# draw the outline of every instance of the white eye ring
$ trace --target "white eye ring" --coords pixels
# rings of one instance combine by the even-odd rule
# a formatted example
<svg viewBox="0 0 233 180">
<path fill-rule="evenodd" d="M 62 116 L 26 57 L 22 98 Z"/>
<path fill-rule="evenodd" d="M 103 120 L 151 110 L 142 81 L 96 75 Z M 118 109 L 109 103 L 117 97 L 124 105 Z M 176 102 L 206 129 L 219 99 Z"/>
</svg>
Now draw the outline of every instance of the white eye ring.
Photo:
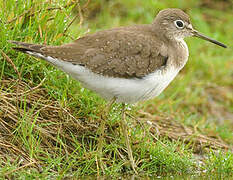
<svg viewBox="0 0 233 180">
<path fill-rule="evenodd" d="M 183 29 L 184 27 L 184 22 L 181 20 L 178 20 L 174 21 L 175 26 L 179 29 Z"/>
</svg>

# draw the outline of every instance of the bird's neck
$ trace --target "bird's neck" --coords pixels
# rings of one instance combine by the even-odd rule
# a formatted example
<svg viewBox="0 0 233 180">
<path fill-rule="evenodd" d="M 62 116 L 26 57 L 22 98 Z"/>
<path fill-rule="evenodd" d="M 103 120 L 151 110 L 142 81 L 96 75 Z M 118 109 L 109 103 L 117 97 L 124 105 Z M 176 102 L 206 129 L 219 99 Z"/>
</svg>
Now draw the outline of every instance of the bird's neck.
<svg viewBox="0 0 233 180">
<path fill-rule="evenodd" d="M 186 63 L 188 59 L 189 53 L 188 47 L 186 43 L 183 38 L 179 38 L 181 39 L 175 39 L 171 41 L 170 41 L 169 45 L 170 43 L 169 49 L 170 53 L 173 58 L 173 60 L 172 65 L 180 69 L 182 69 Z"/>
</svg>

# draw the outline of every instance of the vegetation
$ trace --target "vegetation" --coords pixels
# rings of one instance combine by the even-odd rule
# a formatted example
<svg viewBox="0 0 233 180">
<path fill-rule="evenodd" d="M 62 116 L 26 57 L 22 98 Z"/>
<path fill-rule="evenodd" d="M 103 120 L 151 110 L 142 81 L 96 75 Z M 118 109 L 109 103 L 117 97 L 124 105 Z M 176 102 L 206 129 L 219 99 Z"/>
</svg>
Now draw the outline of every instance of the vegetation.
<svg viewBox="0 0 233 180">
<path fill-rule="evenodd" d="M 7 40 L 15 40 L 36 43 L 55 45 L 66 43 L 86 34 L 113 27 L 144 23 L 151 23 L 159 10 L 169 7 L 177 7 L 186 11 L 191 17 L 193 24 L 199 31 L 227 44 L 229 48 L 225 49 L 195 38 L 186 39 L 191 51 L 189 61 L 184 69 L 160 96 L 147 102 L 141 102 L 133 106 L 128 106 L 127 118 L 130 129 L 129 133 L 135 158 L 140 176 L 200 175 L 209 176 L 213 175 L 219 179 L 233 176 L 233 155 L 232 151 L 233 139 L 233 58 L 232 45 L 233 39 L 232 32 L 233 18 L 232 11 L 233 5 L 231 0 L 218 1 L 196 0 L 185 1 L 181 0 L 167 1 L 146 0 L 100 0 L 90 1 L 86 0 L 74 1 L 49 0 L 45 1 L 37 0 L 17 0 L 1 0 L 0 5 L 0 46 L 1 50 L 0 63 L 0 177 L 11 179 L 39 178 L 43 179 L 102 175 L 102 171 L 97 162 L 98 127 L 101 121 L 101 114 L 106 105 L 105 101 L 87 89 L 64 73 L 45 62 L 14 51 Z M 126 148 L 119 124 L 121 117 L 119 104 L 115 104 L 106 123 L 106 134 L 104 144 L 103 161 L 105 165 L 105 175 L 116 177 L 133 173 L 127 160 Z"/>
</svg>

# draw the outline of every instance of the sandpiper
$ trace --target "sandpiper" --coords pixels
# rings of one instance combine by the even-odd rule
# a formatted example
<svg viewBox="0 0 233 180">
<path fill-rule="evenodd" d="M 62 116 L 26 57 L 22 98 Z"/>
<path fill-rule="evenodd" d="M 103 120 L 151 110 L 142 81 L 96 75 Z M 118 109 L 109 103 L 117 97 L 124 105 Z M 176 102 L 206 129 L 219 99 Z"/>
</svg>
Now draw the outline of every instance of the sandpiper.
<svg viewBox="0 0 233 180">
<path fill-rule="evenodd" d="M 148 100 L 159 95 L 165 89 L 187 62 L 189 54 L 187 46 L 183 38 L 191 36 L 198 37 L 226 48 L 227 46 L 200 33 L 191 26 L 189 16 L 180 9 L 166 9 L 159 12 L 154 21 L 150 24 L 114 28 L 109 30 L 100 31 L 93 34 L 89 34 L 82 37 L 71 43 L 58 46 L 51 46 L 12 41 L 10 42 L 20 46 L 14 49 L 33 56 L 39 58 L 43 59 L 72 76 L 75 79 L 81 82 L 83 86 L 95 92 L 107 100 L 114 100 L 120 103 L 134 103 L 138 101 Z M 125 122 L 124 109 L 122 113 L 123 125 L 123 132 L 126 139 L 129 159 L 134 172 L 136 167 L 132 154 Z M 101 124 L 102 132 L 104 132 L 104 126 Z"/>
</svg>

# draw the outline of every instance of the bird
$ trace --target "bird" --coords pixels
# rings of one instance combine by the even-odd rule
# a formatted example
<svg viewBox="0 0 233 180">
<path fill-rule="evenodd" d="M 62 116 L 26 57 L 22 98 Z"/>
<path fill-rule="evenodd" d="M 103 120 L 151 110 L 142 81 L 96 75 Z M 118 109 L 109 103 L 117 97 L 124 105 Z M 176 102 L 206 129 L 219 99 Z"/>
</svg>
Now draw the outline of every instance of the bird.
<svg viewBox="0 0 233 180">
<path fill-rule="evenodd" d="M 58 46 L 44 45 L 35 44 L 16 41 L 9 41 L 16 45 L 13 49 L 44 60 L 68 74 L 81 83 L 85 87 L 93 91 L 109 102 L 110 101 L 108 109 L 111 109 L 111 106 L 114 102 L 123 104 L 122 115 L 122 127 L 127 147 L 128 156 L 132 169 L 136 172 L 136 165 L 132 153 L 125 120 L 125 103 L 130 104 L 151 99 L 159 95 L 166 88 L 188 61 L 189 53 L 188 47 L 184 40 L 187 37 L 197 37 L 208 41 L 225 48 L 228 46 L 207 36 L 194 29 L 187 14 L 180 9 L 174 8 L 169 8 L 160 11 L 151 24 L 143 24 L 120 27 L 99 31 L 95 33 L 85 35 L 70 43 Z M 104 132 L 104 120 L 101 126 L 102 136 Z M 102 148 L 100 144 L 100 152 Z M 101 144 L 102 138 L 99 143 Z"/>
</svg>

